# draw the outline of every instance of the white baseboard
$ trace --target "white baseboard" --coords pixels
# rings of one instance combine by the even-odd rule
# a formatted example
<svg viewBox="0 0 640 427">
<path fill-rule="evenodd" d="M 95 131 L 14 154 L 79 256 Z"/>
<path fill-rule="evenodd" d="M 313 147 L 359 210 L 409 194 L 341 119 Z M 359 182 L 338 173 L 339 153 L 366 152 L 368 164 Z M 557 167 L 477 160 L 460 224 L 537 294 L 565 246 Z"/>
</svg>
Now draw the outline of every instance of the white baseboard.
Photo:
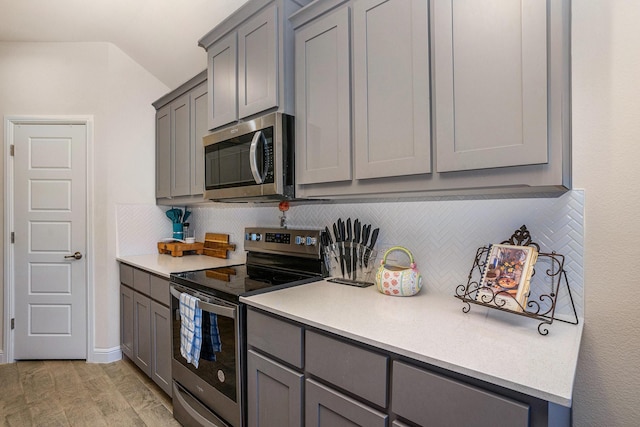
<svg viewBox="0 0 640 427">
<path fill-rule="evenodd" d="M 6 357 L 4 352 L 2 351 L 0 351 L 0 364 L 4 364 L 7 363 Z"/>
<path fill-rule="evenodd" d="M 122 354 L 121 350 L 119 346 L 115 347 L 109 348 L 95 348 L 91 353 L 87 359 L 87 363 L 111 363 L 122 359 Z"/>
</svg>

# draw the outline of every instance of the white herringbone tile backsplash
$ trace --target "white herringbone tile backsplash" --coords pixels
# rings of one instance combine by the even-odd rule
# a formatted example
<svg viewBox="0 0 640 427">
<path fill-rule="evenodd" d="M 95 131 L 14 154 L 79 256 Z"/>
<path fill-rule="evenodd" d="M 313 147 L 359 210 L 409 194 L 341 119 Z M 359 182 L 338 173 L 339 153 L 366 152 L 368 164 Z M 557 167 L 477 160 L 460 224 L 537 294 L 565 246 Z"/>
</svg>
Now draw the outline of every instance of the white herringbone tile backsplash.
<svg viewBox="0 0 640 427">
<path fill-rule="evenodd" d="M 583 270 L 584 248 L 584 191 L 573 190 L 557 198 L 421 201 L 414 201 L 338 204 L 293 204 L 287 215 L 289 228 L 328 228 L 339 218 L 356 220 L 381 228 L 377 246 L 380 252 L 394 245 L 406 246 L 414 255 L 418 268 L 424 276 L 426 292 L 454 294 L 456 286 L 465 284 L 478 247 L 505 240 L 522 225 L 526 225 L 543 252 L 556 252 L 565 256 L 565 267 L 579 317 L 583 317 L 584 297 Z M 206 231 L 229 234 L 232 242 L 237 244 L 237 250 L 229 255 L 238 260 L 244 260 L 243 242 L 244 226 L 279 226 L 280 212 L 277 207 L 252 204 L 214 204 L 210 206 L 194 207 L 190 223 L 195 229 L 197 239 L 201 242 Z M 118 237 L 118 255 L 122 256 L 155 252 L 158 239 L 171 236 L 171 223 L 164 213 L 168 208 L 151 205 L 119 205 L 117 209 Z M 556 313 L 567 315 L 570 301 L 565 291 L 561 290 Z"/>
</svg>

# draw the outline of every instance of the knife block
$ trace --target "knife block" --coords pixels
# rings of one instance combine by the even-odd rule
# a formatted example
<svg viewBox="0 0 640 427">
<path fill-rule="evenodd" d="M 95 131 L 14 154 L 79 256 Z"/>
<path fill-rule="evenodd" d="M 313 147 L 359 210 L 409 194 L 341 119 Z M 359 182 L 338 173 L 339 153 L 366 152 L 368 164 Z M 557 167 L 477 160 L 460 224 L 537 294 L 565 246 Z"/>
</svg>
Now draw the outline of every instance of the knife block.
<svg viewBox="0 0 640 427">
<path fill-rule="evenodd" d="M 347 242 L 337 242 L 324 248 L 324 261 L 331 279 L 328 281 L 344 284 L 362 287 L 370 286 L 374 284 L 374 272 L 378 266 L 377 259 L 377 251 L 359 243 Z"/>
</svg>

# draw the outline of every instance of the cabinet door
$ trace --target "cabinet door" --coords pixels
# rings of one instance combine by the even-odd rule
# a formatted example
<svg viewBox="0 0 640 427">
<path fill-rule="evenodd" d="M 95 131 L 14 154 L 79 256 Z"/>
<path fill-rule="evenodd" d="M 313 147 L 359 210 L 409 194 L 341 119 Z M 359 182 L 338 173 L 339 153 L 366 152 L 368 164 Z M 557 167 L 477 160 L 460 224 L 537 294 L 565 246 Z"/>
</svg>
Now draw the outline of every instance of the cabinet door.
<svg viewBox="0 0 640 427">
<path fill-rule="evenodd" d="M 207 50 L 208 62 L 208 79 L 207 83 L 208 89 L 208 128 L 212 129 L 237 120 L 237 34 L 234 32 L 214 44 Z"/>
<path fill-rule="evenodd" d="M 150 328 L 150 298 L 133 291 L 133 328 L 134 332 L 133 337 L 133 362 L 150 377 L 151 372 L 151 351 Z"/>
<path fill-rule="evenodd" d="M 354 2 L 354 110 L 355 166 L 355 179 L 361 179 L 422 174 L 431 172 L 431 148 L 429 94 L 429 49 L 427 1 L 422 0 L 359 0 Z"/>
<path fill-rule="evenodd" d="M 247 117 L 278 105 L 277 90 L 278 72 L 277 18 L 278 10 L 275 3 L 238 28 L 238 114 L 239 118 Z"/>
<path fill-rule="evenodd" d="M 170 106 L 168 105 L 156 111 L 156 198 L 171 197 L 171 123 Z"/>
<path fill-rule="evenodd" d="M 151 301 L 151 323 L 150 327 L 151 341 L 151 377 L 158 386 L 169 395 L 171 395 L 171 358 L 172 352 L 171 345 L 171 320 L 169 308 L 162 305 L 154 301 Z"/>
<path fill-rule="evenodd" d="M 121 350 L 129 359 L 133 359 L 134 335 L 133 315 L 134 311 L 134 306 L 133 297 L 134 291 L 126 286 L 120 285 L 120 328 Z"/>
<path fill-rule="evenodd" d="M 298 184 L 308 184 L 352 180 L 350 90 L 350 9 L 345 7 L 318 20 L 296 32 L 295 37 L 295 50 L 296 72 L 295 76 L 296 98 L 296 178 Z"/>
<path fill-rule="evenodd" d="M 247 386 L 248 412 L 248 426 L 253 427 L 302 427 L 302 397 L 303 375 L 265 357 L 249 349 L 247 358 L 248 370 Z"/>
<path fill-rule="evenodd" d="M 204 148 L 202 138 L 207 132 L 208 127 L 207 118 L 208 113 L 207 106 L 207 87 L 205 82 L 190 91 L 191 115 L 191 183 L 190 187 L 192 195 L 204 194 Z"/>
<path fill-rule="evenodd" d="M 507 0 L 488 0 L 464 2 L 455 2 L 451 0 L 435 0 L 433 4 L 435 92 L 437 163 L 437 172 L 443 172 L 547 163 L 547 10 L 549 2 L 534 0 L 511 1 Z"/>
<path fill-rule="evenodd" d="M 305 388 L 306 395 L 305 400 L 305 426 L 310 427 L 352 427 L 357 426 L 378 427 L 386 427 L 388 422 L 388 415 L 382 413 L 310 379 L 307 378 Z"/>
<path fill-rule="evenodd" d="M 190 112 L 190 107 L 189 94 L 185 94 L 171 103 L 172 144 L 171 187 L 171 197 L 190 195 L 191 175 L 190 171 L 191 151 Z"/>
</svg>

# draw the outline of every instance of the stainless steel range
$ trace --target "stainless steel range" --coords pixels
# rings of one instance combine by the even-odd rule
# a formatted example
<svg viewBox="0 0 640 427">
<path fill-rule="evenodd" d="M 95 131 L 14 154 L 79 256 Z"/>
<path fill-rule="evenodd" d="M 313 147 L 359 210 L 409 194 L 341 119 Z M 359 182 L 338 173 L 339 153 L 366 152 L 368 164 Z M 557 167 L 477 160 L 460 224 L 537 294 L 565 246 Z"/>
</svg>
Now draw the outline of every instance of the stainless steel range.
<svg viewBox="0 0 640 427">
<path fill-rule="evenodd" d="M 247 252 L 246 264 L 210 269 L 171 274 L 171 296 L 173 347 L 172 374 L 173 378 L 173 412 L 176 419 L 185 426 L 243 426 L 246 418 L 245 397 L 246 366 L 244 356 L 246 348 L 245 333 L 246 308 L 239 301 L 239 296 L 255 294 L 316 281 L 323 277 L 320 231 L 264 228 L 246 228 L 245 233 L 244 247 Z M 183 357 L 180 350 L 180 332 L 182 323 L 180 313 L 180 297 L 182 293 L 197 297 L 202 311 L 202 342 L 198 368 Z"/>
</svg>

